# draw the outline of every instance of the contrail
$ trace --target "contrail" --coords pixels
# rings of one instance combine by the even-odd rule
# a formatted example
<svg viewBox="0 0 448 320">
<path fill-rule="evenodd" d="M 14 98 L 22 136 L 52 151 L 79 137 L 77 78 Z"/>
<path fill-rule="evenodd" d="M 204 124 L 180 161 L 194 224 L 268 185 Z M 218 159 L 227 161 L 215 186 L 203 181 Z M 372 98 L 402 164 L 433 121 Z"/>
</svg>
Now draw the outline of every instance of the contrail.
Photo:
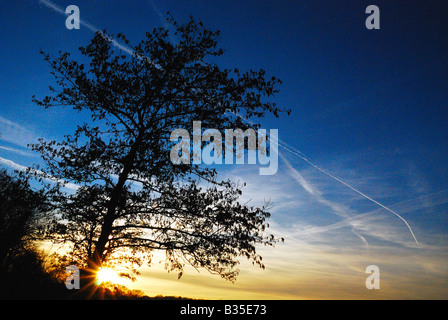
<svg viewBox="0 0 448 320">
<path fill-rule="evenodd" d="M 287 151 L 295 155 L 306 162 L 310 165 L 326 175 L 349 188 L 353 191 L 357 193 L 366 199 L 374 203 L 384 209 L 393 214 L 399 218 L 405 223 L 417 245 L 420 245 L 412 229 L 406 220 L 400 215 L 396 212 L 379 202 L 367 195 L 352 186 L 344 181 L 336 177 L 320 167 L 311 161 L 301 152 L 278 138 L 277 141 L 278 145 L 285 149 Z M 255 124 L 253 122 L 231 112 L 235 116 L 239 116 L 242 120 L 246 121 L 251 124 Z M 275 139 L 272 140 L 275 141 Z"/>
<path fill-rule="evenodd" d="M 98 32 L 115 46 L 119 48 L 121 50 L 133 56 L 134 52 L 134 51 L 130 49 L 130 48 L 123 45 L 111 37 L 107 35 L 102 31 L 93 25 L 87 22 L 80 19 L 79 20 L 80 24 L 84 26 L 93 32 Z M 39 0 L 39 4 L 40 3 L 44 4 L 47 7 L 64 16 L 67 16 L 65 10 L 56 4 L 49 0 Z"/>
<path fill-rule="evenodd" d="M 325 199 L 320 191 L 305 180 L 302 176 L 290 163 L 283 154 L 280 153 L 279 155 L 289 168 L 294 174 L 293 178 L 309 193 L 315 197 L 319 202 L 331 208 L 335 213 L 337 215 L 344 218 L 344 222 L 352 226 L 352 232 L 361 239 L 369 249 L 369 245 L 366 239 L 355 230 L 357 227 L 349 222 L 353 219 L 348 218 L 347 212 L 346 214 L 347 209 L 340 205 L 332 201 Z"/>
<path fill-rule="evenodd" d="M 362 192 L 350 185 L 344 181 L 336 177 L 320 167 L 315 164 L 308 159 L 299 151 L 293 147 L 278 139 L 278 142 L 281 147 L 300 158 L 316 169 L 335 180 L 344 185 L 365 198 L 386 210 L 393 214 L 399 218 L 405 223 L 409 230 L 417 245 L 419 245 L 418 241 L 413 232 L 412 229 L 406 220 L 400 215 L 391 209 L 374 199 Z"/>
<path fill-rule="evenodd" d="M 95 26 L 83 20 L 79 19 L 80 24 L 84 26 L 91 31 L 95 33 L 99 33 L 102 37 L 111 42 L 113 45 L 131 56 L 135 56 L 141 60 L 145 60 L 150 63 L 155 67 L 159 69 L 163 70 L 161 66 L 155 63 L 145 56 L 139 54 L 130 48 L 122 44 L 110 36 L 106 34 L 101 30 Z M 47 7 L 60 14 L 64 16 L 68 16 L 65 10 L 56 4 L 49 0 L 39 0 L 39 3 L 43 4 Z"/>
</svg>

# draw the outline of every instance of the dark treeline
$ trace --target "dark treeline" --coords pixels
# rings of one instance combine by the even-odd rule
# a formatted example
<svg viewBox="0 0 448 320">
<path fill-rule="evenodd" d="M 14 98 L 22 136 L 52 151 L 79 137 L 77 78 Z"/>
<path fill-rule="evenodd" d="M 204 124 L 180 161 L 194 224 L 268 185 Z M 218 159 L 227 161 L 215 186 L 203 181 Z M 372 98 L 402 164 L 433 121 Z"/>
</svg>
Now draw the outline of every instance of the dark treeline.
<svg viewBox="0 0 448 320">
<path fill-rule="evenodd" d="M 45 200 L 43 194 L 32 189 L 27 178 L 23 175 L 18 174 L 10 175 L 7 171 L 2 169 L 0 175 L 0 297 L 4 299 L 27 298 L 51 298 L 62 297 L 65 293 L 63 284 L 53 275 L 45 270 L 45 262 L 37 248 L 36 241 L 39 227 L 38 222 L 38 216 L 46 211 Z"/>
<path fill-rule="evenodd" d="M 0 174 L 0 299 L 137 299 L 167 299 L 171 297 L 160 297 L 150 298 L 137 290 L 130 290 L 123 286 L 113 285 L 99 287 L 94 290 L 68 290 L 65 285 L 65 260 L 61 257 L 46 254 L 38 247 L 39 233 L 41 226 L 39 222 L 39 216 L 44 215 L 48 208 L 43 194 L 32 189 L 27 178 L 22 174 L 11 174 L 2 169 Z"/>
</svg>

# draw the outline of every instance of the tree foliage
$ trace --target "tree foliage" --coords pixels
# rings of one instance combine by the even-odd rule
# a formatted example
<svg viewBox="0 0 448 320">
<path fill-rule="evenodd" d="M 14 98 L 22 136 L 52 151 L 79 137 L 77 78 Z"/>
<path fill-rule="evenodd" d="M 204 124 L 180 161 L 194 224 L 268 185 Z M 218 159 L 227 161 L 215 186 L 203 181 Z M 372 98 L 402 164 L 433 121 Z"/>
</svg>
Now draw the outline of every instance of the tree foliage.
<svg viewBox="0 0 448 320">
<path fill-rule="evenodd" d="M 27 178 L 23 175 L 11 175 L 3 168 L 0 172 L 0 270 L 7 271 L 12 260 L 30 245 L 31 241 L 35 239 L 38 232 L 40 215 L 46 211 L 45 199 L 42 191 L 36 191 L 32 189 Z"/>
<path fill-rule="evenodd" d="M 133 46 L 122 33 L 116 36 L 134 51 L 132 56 L 126 55 L 115 48 L 110 36 L 98 31 L 88 46 L 80 47 L 80 52 L 89 63 L 85 64 L 71 59 L 70 54 L 61 52 L 55 57 L 43 52 L 58 86 L 50 86 L 51 94 L 41 99 L 33 98 L 37 104 L 46 108 L 68 106 L 75 110 L 88 111 L 91 119 L 61 141 L 41 141 L 32 148 L 41 153 L 46 165 L 39 177 L 57 179 L 77 184 L 80 188 L 73 194 L 54 188 L 51 194 L 54 218 L 48 226 L 48 233 L 54 241 L 62 241 L 71 244 L 73 256 L 81 264 L 96 268 L 103 265 L 117 263 L 134 267 L 150 260 L 151 250 L 165 250 L 168 269 L 178 271 L 180 276 L 186 263 L 196 268 L 204 268 L 226 279 L 234 280 L 237 274 L 238 257 L 243 256 L 263 268 L 262 258 L 256 252 L 256 244 L 273 246 L 277 241 L 273 236 L 264 234 L 269 213 L 266 207 L 259 208 L 241 204 L 238 200 L 241 194 L 241 186 L 229 180 L 220 181 L 214 168 L 197 165 L 174 165 L 169 158 L 172 145 L 170 134 L 174 129 L 183 128 L 192 131 L 193 120 L 200 120 L 203 126 L 222 131 L 227 128 L 258 129 L 259 125 L 236 118 L 231 113 L 240 115 L 247 119 L 262 117 L 268 112 L 276 116 L 283 111 L 267 99 L 278 92 L 280 81 L 274 77 L 267 79 L 263 70 L 243 72 L 220 68 L 214 61 L 224 53 L 217 45 L 220 32 L 209 30 L 192 18 L 185 24 L 181 25 L 169 18 L 179 42 L 171 43 L 168 29 L 159 28 L 147 33 L 141 42 Z"/>
</svg>

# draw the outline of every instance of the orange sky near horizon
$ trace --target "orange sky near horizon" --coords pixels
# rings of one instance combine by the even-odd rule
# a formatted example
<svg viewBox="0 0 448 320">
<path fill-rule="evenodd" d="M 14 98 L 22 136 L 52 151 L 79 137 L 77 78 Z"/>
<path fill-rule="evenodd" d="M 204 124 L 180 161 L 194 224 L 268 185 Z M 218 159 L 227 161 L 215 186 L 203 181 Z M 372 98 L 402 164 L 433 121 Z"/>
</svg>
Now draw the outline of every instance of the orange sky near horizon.
<svg viewBox="0 0 448 320">
<path fill-rule="evenodd" d="M 240 266 L 240 274 L 234 284 L 204 270 L 199 273 L 190 266 L 179 280 L 176 273 L 168 273 L 155 257 L 152 267 L 141 267 L 141 274 L 136 282 L 127 284 L 129 288 L 142 290 L 147 296 L 179 296 L 200 299 L 247 299 L 251 300 L 266 299 L 375 299 L 448 299 L 448 282 L 445 275 L 448 268 L 448 256 L 441 252 L 435 254 L 431 248 L 417 248 L 406 250 L 377 247 L 367 250 L 352 248 L 337 250 L 333 248 L 312 246 L 294 241 L 271 248 L 262 248 L 262 256 L 267 270 L 262 270 L 243 260 Z M 365 273 L 365 267 L 374 261 L 380 270 L 380 289 L 368 290 L 364 284 L 369 274 Z M 422 255 L 422 250 L 426 250 L 427 255 Z"/>
</svg>

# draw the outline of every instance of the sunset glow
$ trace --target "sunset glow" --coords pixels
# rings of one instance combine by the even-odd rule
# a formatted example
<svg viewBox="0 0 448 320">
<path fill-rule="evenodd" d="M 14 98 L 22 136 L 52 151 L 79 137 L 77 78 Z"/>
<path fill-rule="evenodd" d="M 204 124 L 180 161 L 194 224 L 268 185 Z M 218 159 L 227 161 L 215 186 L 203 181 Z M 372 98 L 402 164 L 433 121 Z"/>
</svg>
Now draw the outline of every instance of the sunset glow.
<svg viewBox="0 0 448 320">
<path fill-rule="evenodd" d="M 117 274 L 117 272 L 110 268 L 101 268 L 97 273 L 97 280 L 96 282 L 98 285 L 109 282 L 113 284 L 123 284 L 124 280 Z"/>
</svg>

